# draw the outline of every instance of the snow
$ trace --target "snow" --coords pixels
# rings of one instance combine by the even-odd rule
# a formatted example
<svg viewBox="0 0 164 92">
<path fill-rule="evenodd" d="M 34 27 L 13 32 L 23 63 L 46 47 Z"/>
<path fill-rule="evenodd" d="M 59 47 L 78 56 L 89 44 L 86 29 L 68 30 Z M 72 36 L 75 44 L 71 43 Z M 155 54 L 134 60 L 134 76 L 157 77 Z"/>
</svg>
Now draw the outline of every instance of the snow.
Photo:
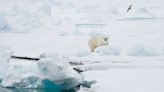
<svg viewBox="0 0 164 92">
<path fill-rule="evenodd" d="M 112 92 L 120 92 L 124 91 L 129 92 L 133 91 L 134 92 L 162 92 L 163 89 L 164 91 L 163 84 L 163 80 L 164 74 L 162 73 L 163 69 L 159 68 L 160 69 L 143 68 L 145 69 L 135 68 L 118 68 L 116 69 L 112 69 L 105 71 L 95 71 L 87 72 L 84 74 L 88 79 L 92 79 L 96 80 L 98 84 L 94 85 L 93 88 L 85 90 L 86 91 L 78 91 L 81 92 L 108 92 L 110 90 Z M 95 77 L 96 76 L 98 77 Z"/>
<path fill-rule="evenodd" d="M 163 0 L 133 0 L 129 1 L 121 0 L 83 0 L 79 1 L 73 0 L 0 0 L 0 75 L 1 85 L 5 87 L 32 88 L 46 87 L 51 85 L 56 86 L 54 82 L 62 85 L 65 89 L 74 87 L 81 82 L 81 75 L 87 80 L 94 80 L 98 82 L 90 87 L 92 88 L 87 88 L 81 87 L 79 92 L 157 92 L 163 92 L 164 90 L 163 84 L 164 78 L 163 72 L 164 68 L 164 45 L 163 41 L 164 37 L 164 11 Z M 88 41 L 92 36 L 105 35 L 109 36 L 109 46 L 102 46 L 96 49 L 96 52 L 90 52 L 88 46 Z M 40 63 L 26 60 L 8 59 L 12 55 L 20 56 L 37 57 L 43 58 L 38 62 Z M 84 70 L 84 73 L 80 75 L 75 72 L 71 67 L 75 67 Z M 71 61 L 82 64 L 82 65 L 71 66 L 67 63 Z M 126 11 L 130 4 L 132 4 L 132 9 L 127 13 Z M 64 85 L 68 83 L 73 85 Z M 57 81 L 61 79 L 64 81 Z M 66 81 L 65 79 L 71 79 Z M 51 53 L 50 55 L 46 53 Z"/>
<path fill-rule="evenodd" d="M 99 0 L 92 1 L 82 0 L 84 1 L 66 0 L 67 1 L 61 0 L 46 0 L 41 1 L 35 0 L 36 1 L 30 0 L 18 0 L 12 1 L 14 0 L 7 1 L 4 0 L 0 1 L 1 6 L 0 15 L 4 15 L 6 20 L 10 25 L 12 29 L 11 31 L 16 32 L 28 32 L 45 29 L 46 30 L 63 30 L 63 28 L 67 27 L 67 29 L 75 29 L 74 25 L 79 24 L 88 24 L 92 23 L 97 24 L 103 24 L 108 22 L 108 20 L 119 19 L 130 19 L 143 18 L 141 19 L 148 18 L 156 18 L 154 19 L 163 18 L 164 13 L 162 9 L 163 7 L 163 3 L 162 5 L 163 0 L 157 0 L 162 3 L 156 3 L 156 1 L 150 0 L 134 0 L 130 1 L 118 0 L 113 1 L 111 0 L 105 0 L 97 1 Z M 126 12 L 127 8 L 130 4 L 132 4 L 132 8 L 129 12 L 129 13 Z"/>
</svg>

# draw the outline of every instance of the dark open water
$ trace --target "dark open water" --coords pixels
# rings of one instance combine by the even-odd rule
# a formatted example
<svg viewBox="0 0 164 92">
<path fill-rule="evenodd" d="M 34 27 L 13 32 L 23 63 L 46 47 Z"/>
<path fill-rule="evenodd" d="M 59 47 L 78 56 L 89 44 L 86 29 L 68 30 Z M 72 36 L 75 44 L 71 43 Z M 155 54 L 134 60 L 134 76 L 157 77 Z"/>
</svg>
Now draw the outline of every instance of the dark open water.
<svg viewBox="0 0 164 92">
<path fill-rule="evenodd" d="M 6 88 L 0 87 L 0 92 L 74 92 L 72 91 L 62 91 L 57 89 L 53 89 L 49 88 L 50 89 L 46 88 L 48 89 L 20 89 L 10 88 Z"/>
</svg>

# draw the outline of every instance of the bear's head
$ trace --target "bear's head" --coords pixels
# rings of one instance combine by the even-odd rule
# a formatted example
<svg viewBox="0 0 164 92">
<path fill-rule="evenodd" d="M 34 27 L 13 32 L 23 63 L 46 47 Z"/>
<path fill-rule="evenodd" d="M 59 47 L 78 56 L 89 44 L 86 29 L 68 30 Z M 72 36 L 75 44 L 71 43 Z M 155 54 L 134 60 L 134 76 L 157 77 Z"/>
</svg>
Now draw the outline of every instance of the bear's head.
<svg viewBox="0 0 164 92">
<path fill-rule="evenodd" d="M 108 45 L 109 43 L 109 37 L 103 37 L 103 45 Z"/>
</svg>

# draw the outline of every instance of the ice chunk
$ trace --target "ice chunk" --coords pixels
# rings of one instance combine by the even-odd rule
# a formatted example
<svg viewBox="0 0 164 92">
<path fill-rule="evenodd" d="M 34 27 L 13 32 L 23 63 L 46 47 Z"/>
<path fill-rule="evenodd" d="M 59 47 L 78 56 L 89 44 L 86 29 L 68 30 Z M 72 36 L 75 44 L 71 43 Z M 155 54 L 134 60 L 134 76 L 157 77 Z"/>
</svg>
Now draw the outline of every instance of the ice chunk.
<svg viewBox="0 0 164 92">
<path fill-rule="evenodd" d="M 116 47 L 110 46 L 102 46 L 97 48 L 96 47 L 96 52 L 104 55 L 116 55 L 114 56 L 120 55 L 121 51 L 121 49 Z"/>
<path fill-rule="evenodd" d="M 159 55 L 164 55 L 164 46 L 163 46 L 159 48 L 158 51 Z"/>
<path fill-rule="evenodd" d="M 42 75 L 45 75 L 45 79 L 53 80 L 56 84 L 61 85 L 63 85 L 61 86 L 65 88 L 63 89 L 69 89 L 73 88 L 82 83 L 82 77 L 75 71 L 73 69 L 69 64 L 68 61 L 67 63 L 68 58 L 63 56 L 58 55 L 54 55 L 52 56 L 48 56 L 45 58 L 43 58 L 39 61 L 38 66 L 39 69 Z"/>
<path fill-rule="evenodd" d="M 83 57 L 89 55 L 90 51 L 89 53 L 89 50 L 83 49 L 84 50 L 79 50 L 76 54 L 77 57 Z"/>
<path fill-rule="evenodd" d="M 134 45 L 136 46 L 132 47 L 128 53 L 129 56 L 157 56 L 158 55 L 158 51 L 156 49 L 146 45 Z"/>
<path fill-rule="evenodd" d="M 80 92 L 101 92 L 102 91 L 98 84 L 94 84 L 94 86 L 93 84 L 91 88 L 88 88 L 80 87 L 81 88 L 77 91 Z"/>
<path fill-rule="evenodd" d="M 4 75 L 2 79 L 1 86 L 6 87 L 22 88 L 39 88 L 41 85 L 41 75 L 40 75 L 38 70 L 37 67 L 37 63 L 35 62 L 33 62 L 17 60 L 18 61 L 10 61 L 5 69 Z"/>
<path fill-rule="evenodd" d="M 5 18 L 0 15 L 0 33 L 1 31 L 4 32 L 10 31 L 10 27 Z"/>
<path fill-rule="evenodd" d="M 64 90 L 68 90 L 73 89 L 82 84 L 82 79 L 81 75 L 74 70 L 73 69 L 69 64 L 67 61 L 70 59 L 64 56 L 54 54 L 52 55 L 45 55 L 47 56 L 42 58 L 37 62 L 19 61 L 17 61 L 17 63 L 13 61 L 13 62 L 8 63 L 8 67 L 5 68 L 5 77 L 4 75 L 0 84 L 4 87 L 25 88 L 52 88 Z M 54 85 L 49 85 L 52 84 Z"/>
<path fill-rule="evenodd" d="M 0 45 L 0 79 L 3 77 L 5 70 L 7 66 L 7 64 L 9 60 L 9 59 L 11 56 L 12 52 L 10 48 L 6 47 Z"/>
</svg>

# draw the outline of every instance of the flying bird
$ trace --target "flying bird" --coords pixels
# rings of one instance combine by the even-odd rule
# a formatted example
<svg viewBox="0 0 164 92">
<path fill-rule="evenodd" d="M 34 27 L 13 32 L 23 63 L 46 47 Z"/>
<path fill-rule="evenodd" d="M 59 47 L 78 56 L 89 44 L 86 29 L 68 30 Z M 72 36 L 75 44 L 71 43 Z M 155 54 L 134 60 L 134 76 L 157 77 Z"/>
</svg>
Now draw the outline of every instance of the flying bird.
<svg viewBox="0 0 164 92">
<path fill-rule="evenodd" d="M 129 11 L 132 7 L 132 5 L 131 3 L 127 10 L 128 13 Z"/>
</svg>

